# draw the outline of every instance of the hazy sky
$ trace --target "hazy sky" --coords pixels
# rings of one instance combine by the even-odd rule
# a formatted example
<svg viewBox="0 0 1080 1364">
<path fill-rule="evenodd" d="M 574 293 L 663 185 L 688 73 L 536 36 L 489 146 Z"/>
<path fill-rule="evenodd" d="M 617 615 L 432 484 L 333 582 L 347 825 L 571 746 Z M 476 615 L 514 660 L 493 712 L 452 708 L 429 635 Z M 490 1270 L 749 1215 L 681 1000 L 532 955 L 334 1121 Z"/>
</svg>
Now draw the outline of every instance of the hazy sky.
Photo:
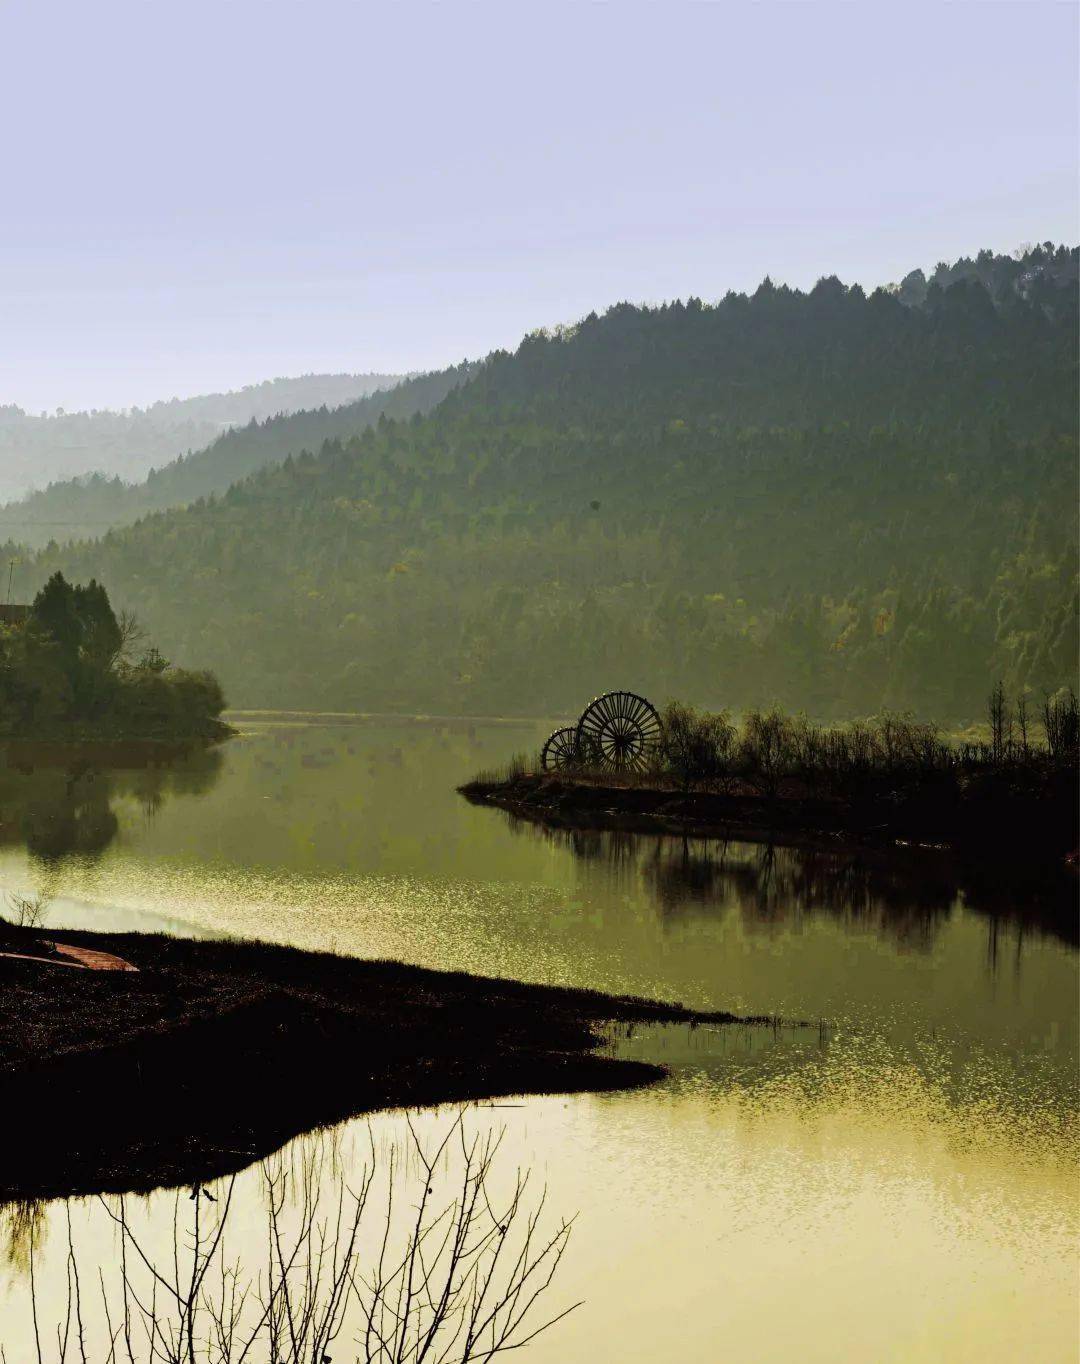
<svg viewBox="0 0 1080 1364">
<path fill-rule="evenodd" d="M 30 408 L 117 406 L 315 370 L 398 370 L 431 367 L 515 344 L 525 330 L 572 319 L 620 299 L 649 300 L 754 287 L 764 274 L 805 286 L 825 272 L 872 285 L 985 246 L 1006 251 L 1027 240 L 1077 240 L 1077 4 L 846 4 L 383 4 L 72 0 L 0 1 L 0 314 L 0 399 Z"/>
</svg>

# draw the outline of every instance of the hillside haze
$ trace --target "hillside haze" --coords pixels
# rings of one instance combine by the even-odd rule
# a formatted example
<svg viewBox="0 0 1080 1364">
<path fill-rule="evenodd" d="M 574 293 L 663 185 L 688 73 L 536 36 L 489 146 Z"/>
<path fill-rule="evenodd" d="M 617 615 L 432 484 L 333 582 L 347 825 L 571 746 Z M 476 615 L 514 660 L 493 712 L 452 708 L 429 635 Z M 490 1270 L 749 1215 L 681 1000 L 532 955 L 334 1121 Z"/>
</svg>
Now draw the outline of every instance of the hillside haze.
<svg viewBox="0 0 1080 1364">
<path fill-rule="evenodd" d="M 262 468 L 227 491 L 145 519 L 96 543 L 48 548 L 18 570 L 23 595 L 59 567 L 72 579 L 101 578 L 118 604 L 136 610 L 167 655 L 198 659 L 218 672 L 234 705 L 477 713 L 573 713 L 587 697 L 612 685 L 735 708 L 775 700 L 825 718 L 907 707 L 949 722 L 978 717 L 993 680 L 1038 694 L 1075 682 L 1077 651 L 1077 251 L 1045 245 L 1016 259 L 985 254 L 870 295 L 830 277 L 805 294 L 765 281 L 754 294 L 644 308 L 623 303 L 554 335 L 539 333 L 456 378 L 432 410 L 388 415 Z"/>
<path fill-rule="evenodd" d="M 113 527 L 128 525 L 147 513 L 179 506 L 226 489 L 257 470 L 304 449 L 318 449 L 328 439 L 352 437 L 383 416 L 405 418 L 429 410 L 470 373 L 468 365 L 402 380 L 351 403 L 271 416 L 229 429 L 206 447 L 173 460 L 136 483 L 96 474 L 51 484 L 46 488 L 0 508 L 0 526 L 14 539 L 31 548 L 100 537 Z"/>
<path fill-rule="evenodd" d="M 144 408 L 32 414 L 13 403 L 0 406 L 0 502 L 13 500 L 51 483 L 96 473 L 129 481 L 144 478 L 150 470 L 210 443 L 227 428 L 287 413 L 324 406 L 337 407 L 397 383 L 401 376 L 385 374 L 311 374 L 293 378 L 278 378 L 232 391 L 156 402 Z"/>
</svg>

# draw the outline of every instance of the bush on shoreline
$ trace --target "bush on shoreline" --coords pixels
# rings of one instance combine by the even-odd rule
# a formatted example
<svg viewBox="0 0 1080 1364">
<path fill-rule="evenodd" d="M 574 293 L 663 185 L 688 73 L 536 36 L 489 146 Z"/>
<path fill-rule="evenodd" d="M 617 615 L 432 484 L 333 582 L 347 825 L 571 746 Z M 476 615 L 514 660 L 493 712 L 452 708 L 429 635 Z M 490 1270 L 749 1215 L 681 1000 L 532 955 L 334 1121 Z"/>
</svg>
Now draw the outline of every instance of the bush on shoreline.
<svg viewBox="0 0 1080 1364">
<path fill-rule="evenodd" d="M 220 718 L 225 702 L 222 690 L 212 673 L 174 668 L 154 647 L 145 645 L 141 628 L 131 615 L 114 613 L 104 586 L 92 579 L 87 585 L 70 585 L 58 571 L 39 592 L 24 623 L 0 627 L 0 735 L 9 737 L 96 738 L 123 736 L 209 738 L 226 732 Z"/>
</svg>

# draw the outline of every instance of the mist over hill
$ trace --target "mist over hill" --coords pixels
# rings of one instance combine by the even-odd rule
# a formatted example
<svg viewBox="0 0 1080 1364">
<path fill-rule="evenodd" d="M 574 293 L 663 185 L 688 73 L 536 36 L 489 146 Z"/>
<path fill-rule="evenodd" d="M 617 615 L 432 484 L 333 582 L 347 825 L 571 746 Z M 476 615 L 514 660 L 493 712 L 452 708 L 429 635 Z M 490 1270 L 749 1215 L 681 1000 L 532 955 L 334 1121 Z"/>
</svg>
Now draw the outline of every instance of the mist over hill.
<svg viewBox="0 0 1080 1364">
<path fill-rule="evenodd" d="M 291 378 L 278 378 L 233 391 L 156 402 L 144 408 L 30 414 L 15 404 L 0 404 L 0 501 L 10 501 L 54 482 L 95 474 L 131 481 L 144 478 L 150 470 L 212 442 L 226 428 L 305 409 L 336 407 L 397 383 L 401 376 L 378 374 L 312 374 Z"/>
<path fill-rule="evenodd" d="M 405 418 L 430 409 L 470 372 L 467 365 L 402 380 L 351 403 L 272 416 L 229 429 L 207 446 L 167 463 L 136 484 L 97 474 L 57 483 L 0 508 L 0 533 L 32 548 L 103 536 L 110 528 L 128 525 L 150 512 L 171 508 L 223 490 L 263 466 L 282 460 L 290 453 L 319 448 L 327 439 L 352 437 L 383 416 Z"/>
<path fill-rule="evenodd" d="M 806 294 L 765 281 L 754 294 L 642 307 L 623 303 L 554 334 L 536 333 L 462 374 L 431 410 L 391 415 L 262 468 L 229 489 L 80 545 L 49 548 L 18 568 L 22 596 L 58 567 L 73 579 L 101 578 L 118 606 L 135 609 L 166 654 L 198 659 L 219 673 L 233 704 L 473 713 L 568 713 L 609 685 L 734 708 L 775 700 L 826 719 L 907 707 L 949 722 L 978 717 L 993 680 L 1038 694 L 1075 682 L 1077 659 L 1077 251 L 1044 245 L 1016 260 L 986 254 L 940 269 L 912 299 L 912 280 L 869 294 L 828 277 Z"/>
</svg>

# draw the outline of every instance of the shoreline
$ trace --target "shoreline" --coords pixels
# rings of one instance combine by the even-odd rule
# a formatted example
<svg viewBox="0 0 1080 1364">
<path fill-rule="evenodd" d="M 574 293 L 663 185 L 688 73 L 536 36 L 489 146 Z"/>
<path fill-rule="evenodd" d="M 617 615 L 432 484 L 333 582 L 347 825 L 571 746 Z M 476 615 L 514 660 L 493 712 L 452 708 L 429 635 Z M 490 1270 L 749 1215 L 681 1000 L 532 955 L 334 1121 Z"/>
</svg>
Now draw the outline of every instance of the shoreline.
<svg viewBox="0 0 1080 1364">
<path fill-rule="evenodd" d="M 211 719 L 198 728 L 172 730 L 161 728 L 141 729 L 137 727 L 128 728 L 122 724 L 104 728 L 86 724 L 61 725 L 49 730 L 23 731 L 18 734 L 0 734 L 0 739 L 6 742 L 25 741 L 31 743 L 106 743 L 123 741 L 170 744 L 212 743 L 234 737 L 238 731 L 224 719 Z"/>
<path fill-rule="evenodd" d="M 301 1133 L 379 1109 L 469 1102 L 525 1094 L 598 1092 L 649 1085 L 666 1074 L 662 1066 L 601 1055 L 602 1025 L 613 1023 L 775 1023 L 625 997 L 453 973 L 230 939 L 196 940 L 141 933 L 55 932 L 7 926 L 0 963 L 0 1096 L 10 1117 L 0 1180 L 0 1201 L 106 1192 L 137 1192 L 210 1180 L 243 1168 Z M 46 939 L 123 959 L 133 970 L 91 970 L 30 958 Z"/>
<path fill-rule="evenodd" d="M 395 724 L 418 728 L 451 726 L 460 727 L 478 726 L 533 730 L 552 723 L 549 717 L 451 713 L 307 710 L 295 708 L 255 708 L 229 707 L 222 713 L 238 725 L 273 723 L 337 727 Z"/>
<path fill-rule="evenodd" d="M 239 735 L 240 731 L 229 725 L 211 733 L 191 735 L 147 735 L 118 733 L 89 736 L 74 734 L 0 736 L 0 764 L 30 770 L 37 766 L 46 767 L 68 764 L 72 762 L 108 768 L 165 764 L 181 758 L 210 753 Z"/>
</svg>

